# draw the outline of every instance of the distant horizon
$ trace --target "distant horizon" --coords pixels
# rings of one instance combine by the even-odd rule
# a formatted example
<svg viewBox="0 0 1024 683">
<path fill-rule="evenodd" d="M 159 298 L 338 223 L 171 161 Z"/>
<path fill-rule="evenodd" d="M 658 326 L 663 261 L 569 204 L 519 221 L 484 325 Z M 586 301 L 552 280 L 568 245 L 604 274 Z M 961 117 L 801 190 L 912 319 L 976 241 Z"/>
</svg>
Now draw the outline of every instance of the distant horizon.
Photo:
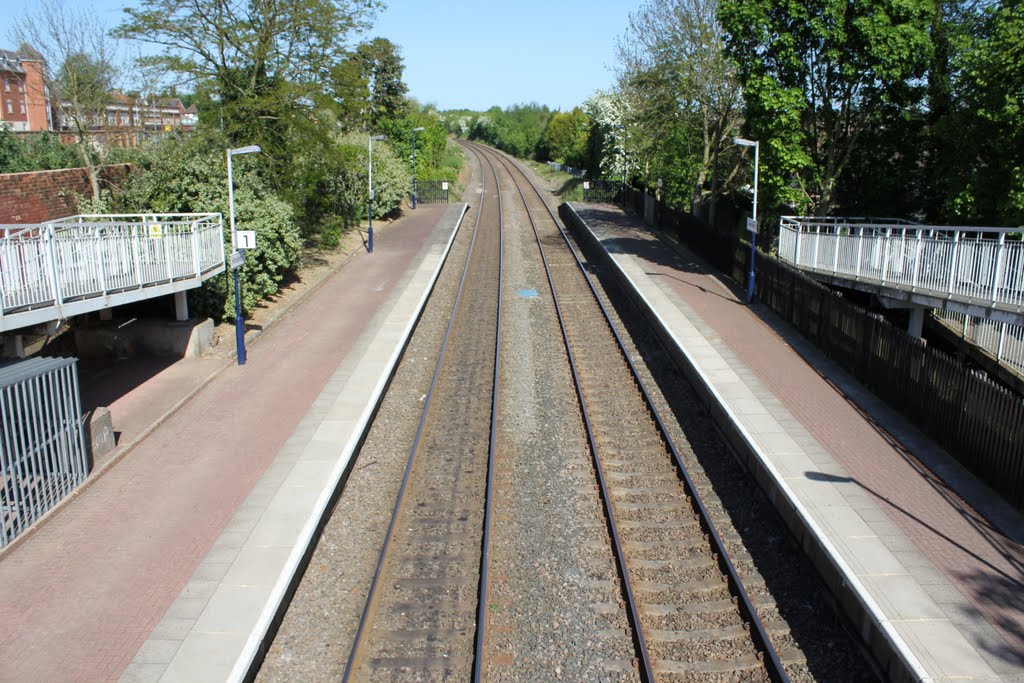
<svg viewBox="0 0 1024 683">
<path fill-rule="evenodd" d="M 355 42 L 379 36 L 399 45 L 405 67 L 403 78 L 409 89 L 408 95 L 423 105 L 432 105 L 440 111 L 464 110 L 482 112 L 496 106 L 504 110 L 512 106 L 535 103 L 553 110 L 568 111 L 580 105 L 596 91 L 609 89 L 614 85 L 615 39 L 624 33 L 629 13 L 640 7 L 640 0 L 623 3 L 612 0 L 561 0 L 557 3 L 523 0 L 515 5 L 481 6 L 462 0 L 454 0 L 443 5 L 397 0 L 378 15 L 369 32 L 355 37 Z M 111 30 L 124 18 L 122 8 L 139 4 L 128 0 L 64 0 L 68 8 L 91 11 Z M 10 26 L 39 7 L 31 1 L 21 6 Z M 10 31 L 0 39 L 0 45 L 17 42 Z M 16 50 L 19 45 L 11 44 L 6 49 Z"/>
</svg>

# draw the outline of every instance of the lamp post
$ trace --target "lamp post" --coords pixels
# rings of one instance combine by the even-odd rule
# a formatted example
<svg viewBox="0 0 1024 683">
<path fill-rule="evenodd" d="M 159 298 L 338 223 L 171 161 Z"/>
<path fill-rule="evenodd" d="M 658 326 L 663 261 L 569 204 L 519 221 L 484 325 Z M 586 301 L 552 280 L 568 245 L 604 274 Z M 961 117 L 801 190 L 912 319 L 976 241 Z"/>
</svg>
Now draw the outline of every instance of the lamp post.
<svg viewBox="0 0 1024 683">
<path fill-rule="evenodd" d="M 373 253 L 373 238 L 372 207 L 374 196 L 374 192 L 372 182 L 372 144 L 374 140 L 382 140 L 386 139 L 386 135 L 369 136 L 368 147 L 369 160 L 368 165 L 368 184 L 369 188 L 368 219 L 369 223 L 368 230 L 368 252 Z"/>
<path fill-rule="evenodd" d="M 416 133 L 424 130 L 424 127 L 412 128 L 412 155 L 413 167 L 412 190 L 412 209 L 415 209 L 417 205 L 417 169 L 416 142 Z"/>
<path fill-rule="evenodd" d="M 235 307 L 236 348 L 237 365 L 244 365 L 246 361 L 246 353 L 244 337 L 244 322 L 240 298 L 240 290 L 239 275 L 240 263 L 236 266 L 232 257 L 233 282 L 234 287 Z M 232 156 L 260 152 L 261 148 L 257 144 L 249 146 L 227 150 L 227 165 L 229 193 L 229 216 L 231 236 L 232 256 L 237 250 L 237 245 L 233 196 L 233 181 Z"/>
<path fill-rule="evenodd" d="M 759 141 L 753 141 L 737 137 L 732 140 L 734 144 L 747 147 L 754 147 L 755 153 L 753 195 L 753 205 L 752 218 L 747 228 L 751 233 L 751 245 L 750 268 L 747 291 L 747 304 L 752 303 L 754 294 L 755 282 L 755 261 L 757 226 L 758 188 L 759 154 Z"/>
</svg>

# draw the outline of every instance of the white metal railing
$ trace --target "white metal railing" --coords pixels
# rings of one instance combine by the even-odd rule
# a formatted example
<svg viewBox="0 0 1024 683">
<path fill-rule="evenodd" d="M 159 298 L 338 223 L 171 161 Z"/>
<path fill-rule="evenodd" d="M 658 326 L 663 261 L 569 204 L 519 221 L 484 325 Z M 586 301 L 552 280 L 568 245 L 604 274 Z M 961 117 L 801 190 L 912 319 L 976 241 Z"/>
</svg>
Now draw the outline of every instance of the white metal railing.
<svg viewBox="0 0 1024 683">
<path fill-rule="evenodd" d="M 850 279 L 872 282 L 883 286 L 940 296 L 954 300 L 1018 307 L 1024 306 L 1024 246 L 1019 229 L 929 226 L 896 219 L 867 219 L 783 217 L 780 222 L 779 257 L 793 265 Z"/>
<path fill-rule="evenodd" d="M 999 322 L 946 310 L 933 310 L 934 317 L 968 341 L 981 348 L 995 358 L 997 362 L 1018 375 L 1024 377 L 1024 327 L 1003 322 Z"/>
<path fill-rule="evenodd" d="M 0 226 L 0 318 L 18 311 L 50 306 L 60 309 L 67 302 L 189 279 L 203 279 L 204 275 L 223 268 L 224 254 L 222 219 L 220 214 L 142 214 L 90 215 L 84 214 L 36 225 Z"/>
</svg>

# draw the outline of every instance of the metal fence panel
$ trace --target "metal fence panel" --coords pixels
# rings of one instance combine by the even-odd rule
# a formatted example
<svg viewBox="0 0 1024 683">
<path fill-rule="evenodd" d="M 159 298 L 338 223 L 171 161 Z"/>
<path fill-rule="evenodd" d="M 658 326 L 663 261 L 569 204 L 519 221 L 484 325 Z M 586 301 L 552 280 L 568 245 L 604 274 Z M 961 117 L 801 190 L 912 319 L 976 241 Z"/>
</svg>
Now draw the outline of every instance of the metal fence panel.
<svg viewBox="0 0 1024 683">
<path fill-rule="evenodd" d="M 89 466 L 83 433 L 76 358 L 33 358 L 0 365 L 0 520 L 2 527 L 0 546 L 5 546 L 72 491 L 85 479 Z"/>
<path fill-rule="evenodd" d="M 0 315 L 24 309 L 61 305 L 66 302 L 188 278 L 200 278 L 212 269 L 222 267 L 224 260 L 222 223 L 220 214 L 149 214 L 145 215 L 81 215 L 33 226 L 11 226 L 0 239 L 0 283 L 3 289 L 0 299 Z"/>
<path fill-rule="evenodd" d="M 418 202 L 423 204 L 444 203 L 449 203 L 449 189 L 450 185 L 449 181 L 417 181 L 417 190 L 416 194 Z"/>
</svg>

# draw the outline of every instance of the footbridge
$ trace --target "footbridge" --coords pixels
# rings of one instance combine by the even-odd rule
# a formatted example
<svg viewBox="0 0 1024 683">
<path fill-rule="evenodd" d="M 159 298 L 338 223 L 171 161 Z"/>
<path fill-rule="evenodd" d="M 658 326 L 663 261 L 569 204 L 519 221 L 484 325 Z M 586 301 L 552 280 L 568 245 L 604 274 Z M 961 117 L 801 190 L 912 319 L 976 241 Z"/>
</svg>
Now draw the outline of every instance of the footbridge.
<svg viewBox="0 0 1024 683">
<path fill-rule="evenodd" d="M 959 332 L 1017 375 L 1024 375 L 1024 244 L 1020 228 L 956 227 L 932 226 L 896 219 L 876 219 L 786 216 L 780 220 L 779 257 L 822 282 L 875 294 L 887 307 L 911 309 L 909 332 L 920 337 L 925 311 L 932 308 L 936 319 Z"/>
<path fill-rule="evenodd" d="M 0 226 L 0 333 L 12 332 L 154 297 L 174 294 L 178 319 L 188 318 L 185 293 L 225 269 L 222 219 L 220 214 L 120 214 L 116 215 L 78 215 L 41 224 Z"/>
</svg>

